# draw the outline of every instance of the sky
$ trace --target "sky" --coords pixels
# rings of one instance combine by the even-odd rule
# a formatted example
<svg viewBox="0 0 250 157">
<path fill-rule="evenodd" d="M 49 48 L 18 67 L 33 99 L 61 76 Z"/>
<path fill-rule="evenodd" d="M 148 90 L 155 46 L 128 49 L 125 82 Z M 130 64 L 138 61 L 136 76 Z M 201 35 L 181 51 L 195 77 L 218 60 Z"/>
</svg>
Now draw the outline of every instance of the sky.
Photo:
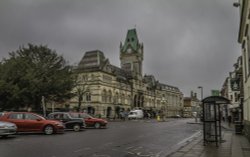
<svg viewBox="0 0 250 157">
<path fill-rule="evenodd" d="M 144 46 L 143 74 L 153 74 L 156 79 L 163 83 L 177 87 L 183 92 L 184 96 L 190 96 L 191 90 L 197 93 L 199 99 L 201 90 L 196 87 L 203 86 L 204 97 L 209 96 L 213 89 L 220 90 L 226 78 L 233 69 L 233 65 L 241 54 L 240 45 L 237 43 L 240 17 L 238 8 L 233 7 L 234 0 L 0 0 L 0 61 L 4 58 L 8 58 L 8 53 L 16 50 L 21 46 L 25 46 L 29 43 L 40 45 L 46 45 L 51 49 L 55 50 L 67 60 L 69 64 L 77 65 L 86 51 L 99 50 L 103 52 L 105 56 L 113 65 L 120 66 L 119 53 L 120 42 L 124 43 L 126 35 L 128 29 L 136 28 L 139 40 Z"/>
</svg>

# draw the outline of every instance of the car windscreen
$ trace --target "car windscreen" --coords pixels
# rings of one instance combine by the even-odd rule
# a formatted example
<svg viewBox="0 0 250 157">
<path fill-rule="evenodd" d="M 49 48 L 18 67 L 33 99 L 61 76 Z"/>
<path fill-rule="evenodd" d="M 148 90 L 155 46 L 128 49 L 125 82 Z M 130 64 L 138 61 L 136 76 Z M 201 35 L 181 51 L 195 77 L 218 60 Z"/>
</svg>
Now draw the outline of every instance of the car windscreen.
<svg viewBox="0 0 250 157">
<path fill-rule="evenodd" d="M 133 115 L 137 115 L 137 112 L 131 112 L 128 114 Z"/>
</svg>

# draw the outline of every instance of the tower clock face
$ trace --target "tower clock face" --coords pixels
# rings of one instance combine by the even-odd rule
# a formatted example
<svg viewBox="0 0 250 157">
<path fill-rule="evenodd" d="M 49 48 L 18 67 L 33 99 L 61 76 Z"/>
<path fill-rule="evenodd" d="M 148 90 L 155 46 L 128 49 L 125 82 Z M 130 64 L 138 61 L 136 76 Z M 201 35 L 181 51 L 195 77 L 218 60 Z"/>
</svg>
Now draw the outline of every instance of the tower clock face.
<svg viewBox="0 0 250 157">
<path fill-rule="evenodd" d="M 130 49 L 129 47 L 127 50 L 127 53 L 131 53 L 132 51 L 131 47 Z"/>
</svg>

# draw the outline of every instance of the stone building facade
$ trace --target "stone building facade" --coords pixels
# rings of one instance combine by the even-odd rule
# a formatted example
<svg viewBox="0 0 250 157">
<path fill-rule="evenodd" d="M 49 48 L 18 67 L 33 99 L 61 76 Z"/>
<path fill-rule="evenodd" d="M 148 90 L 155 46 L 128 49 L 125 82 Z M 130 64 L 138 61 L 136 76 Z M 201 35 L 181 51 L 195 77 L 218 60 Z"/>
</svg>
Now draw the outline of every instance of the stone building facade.
<svg viewBox="0 0 250 157">
<path fill-rule="evenodd" d="M 153 75 L 143 75 L 143 66 L 144 48 L 142 43 L 140 43 L 137 34 L 136 29 L 128 30 L 126 38 L 124 43 L 120 43 L 120 67 L 111 64 L 102 51 L 97 50 L 86 52 L 78 65 L 74 70 L 78 77 L 78 85 L 75 90 L 80 89 L 84 90 L 83 99 L 76 97 L 70 100 L 70 107 L 73 108 L 79 104 L 79 99 L 81 102 L 81 109 L 91 114 L 109 118 L 113 118 L 117 117 L 120 111 L 128 111 L 134 109 L 141 109 L 152 114 L 152 115 L 161 114 L 164 116 L 171 116 L 179 114 L 183 111 L 183 93 L 176 87 L 162 83 L 156 80 Z"/>
<path fill-rule="evenodd" d="M 242 62 L 243 80 L 243 89 L 244 94 L 243 101 L 243 114 L 244 132 L 245 134 L 248 138 L 250 141 L 250 33 L 249 29 L 250 21 L 250 1 L 248 0 L 239 0 L 239 2 L 235 3 L 234 4 L 235 7 L 239 7 L 240 13 L 240 24 L 239 28 L 238 41 L 241 45 L 242 57 Z"/>
<path fill-rule="evenodd" d="M 243 93 L 243 83 L 242 78 L 243 80 L 242 71 L 242 56 L 238 57 L 237 61 L 234 65 L 234 70 L 231 72 L 229 72 L 229 75 L 225 80 L 222 87 L 221 92 L 221 96 L 222 96 L 230 100 L 231 104 L 227 105 L 224 105 L 223 116 L 223 117 L 227 117 L 230 115 L 232 118 L 233 122 L 236 121 L 242 121 L 242 117 Z"/>
<path fill-rule="evenodd" d="M 201 102 L 197 97 L 197 93 L 194 93 L 192 90 L 191 93 L 190 97 L 184 97 L 184 107 L 183 114 L 182 116 L 186 118 L 197 117 L 199 116 L 201 109 Z"/>
</svg>

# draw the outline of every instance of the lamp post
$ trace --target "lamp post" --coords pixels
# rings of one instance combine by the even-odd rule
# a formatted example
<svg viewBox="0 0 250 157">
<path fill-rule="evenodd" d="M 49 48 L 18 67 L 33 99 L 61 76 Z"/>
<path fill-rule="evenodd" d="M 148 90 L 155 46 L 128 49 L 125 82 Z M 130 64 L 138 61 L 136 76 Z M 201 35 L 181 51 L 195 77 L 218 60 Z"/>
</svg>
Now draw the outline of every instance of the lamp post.
<svg viewBox="0 0 250 157">
<path fill-rule="evenodd" d="M 203 99 L 203 87 L 201 86 L 197 86 L 199 87 L 197 88 L 201 90 L 201 94 L 200 107 L 202 106 L 202 103 L 201 103 Z M 201 113 L 200 112 L 202 111 L 199 111 L 199 117 L 201 117 Z M 202 114 L 203 114 L 203 113 L 202 112 Z"/>
<path fill-rule="evenodd" d="M 42 101 L 43 115 L 45 118 L 46 116 L 46 111 L 45 98 L 46 97 L 42 96 L 42 100 L 40 101 Z"/>
<path fill-rule="evenodd" d="M 165 97 L 162 97 L 161 102 L 161 107 L 162 115 L 162 119 L 164 122 L 167 114 L 166 106 L 166 102 Z"/>
</svg>

